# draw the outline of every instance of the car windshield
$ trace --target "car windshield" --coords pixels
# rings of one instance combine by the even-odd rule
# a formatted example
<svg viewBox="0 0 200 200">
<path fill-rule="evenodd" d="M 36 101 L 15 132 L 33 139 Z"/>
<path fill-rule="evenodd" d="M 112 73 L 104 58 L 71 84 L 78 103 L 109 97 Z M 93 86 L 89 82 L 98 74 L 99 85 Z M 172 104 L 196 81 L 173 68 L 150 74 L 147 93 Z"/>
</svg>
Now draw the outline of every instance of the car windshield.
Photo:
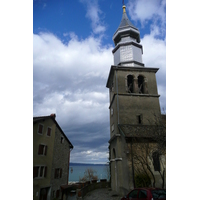
<svg viewBox="0 0 200 200">
<path fill-rule="evenodd" d="M 154 200 L 155 199 L 166 199 L 166 191 L 164 190 L 151 190 L 151 192 Z"/>
</svg>

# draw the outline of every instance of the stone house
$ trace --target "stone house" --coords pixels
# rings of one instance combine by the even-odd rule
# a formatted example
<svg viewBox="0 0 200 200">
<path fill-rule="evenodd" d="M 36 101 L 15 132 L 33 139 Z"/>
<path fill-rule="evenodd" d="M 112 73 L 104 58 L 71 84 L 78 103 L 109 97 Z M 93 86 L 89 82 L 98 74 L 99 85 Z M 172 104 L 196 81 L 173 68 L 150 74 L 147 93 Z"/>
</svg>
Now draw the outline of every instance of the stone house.
<svg viewBox="0 0 200 200">
<path fill-rule="evenodd" d="M 165 177 L 166 167 L 165 162 L 166 158 L 165 153 L 166 120 L 165 115 L 161 114 L 159 99 L 160 96 L 157 90 L 156 73 L 159 69 L 158 68 L 146 67 L 142 60 L 143 48 L 140 42 L 140 32 L 130 21 L 126 13 L 126 6 L 123 4 L 123 13 L 121 22 L 118 28 L 114 34 L 113 39 L 115 46 L 112 52 L 114 57 L 114 65 L 111 66 L 107 81 L 106 87 L 109 89 L 110 107 L 109 105 L 110 115 L 110 133 L 109 148 L 111 175 L 111 185 L 112 189 L 123 195 L 125 194 L 136 186 L 136 176 L 142 168 L 148 169 L 148 175 L 151 179 L 151 186 L 161 187 L 164 179 L 164 187 L 165 185 Z M 145 166 L 136 159 L 146 152 L 144 156 L 147 161 Z M 159 145 L 165 147 L 161 152 L 157 153 Z M 159 138 L 163 138 L 163 144 L 161 145 L 160 144 Z M 139 148 L 143 146 L 147 146 L 144 148 Z M 149 149 L 145 151 L 148 146 Z"/>
<path fill-rule="evenodd" d="M 33 200 L 51 200 L 56 198 L 59 199 L 65 199 L 65 194 L 63 189 L 68 185 L 70 153 L 73 148 L 73 146 L 59 125 L 56 120 L 56 114 L 52 114 L 48 116 L 33 117 Z"/>
</svg>

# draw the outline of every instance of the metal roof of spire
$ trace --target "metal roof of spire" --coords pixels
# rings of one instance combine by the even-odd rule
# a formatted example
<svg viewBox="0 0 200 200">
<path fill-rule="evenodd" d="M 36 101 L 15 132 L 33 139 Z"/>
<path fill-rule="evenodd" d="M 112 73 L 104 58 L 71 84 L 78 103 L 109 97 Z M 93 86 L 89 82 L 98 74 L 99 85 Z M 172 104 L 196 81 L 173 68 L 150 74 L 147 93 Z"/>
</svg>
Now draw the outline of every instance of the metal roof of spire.
<svg viewBox="0 0 200 200">
<path fill-rule="evenodd" d="M 134 27 L 132 23 L 129 19 L 126 13 L 126 7 L 127 6 L 123 5 L 123 13 L 121 22 L 118 28 L 119 29 L 120 28 L 124 28 L 126 26 L 132 26 L 133 28 L 139 30 L 135 27 Z"/>
<path fill-rule="evenodd" d="M 129 19 L 126 13 L 126 7 L 127 6 L 123 5 L 123 12 L 122 19 L 118 28 L 114 34 L 113 37 L 113 41 L 114 39 L 115 44 L 119 42 L 121 36 L 125 34 L 128 35 L 126 34 L 130 35 L 137 40 L 138 43 L 140 43 L 140 34 L 138 29 L 134 26 L 133 25 L 131 21 Z"/>
</svg>

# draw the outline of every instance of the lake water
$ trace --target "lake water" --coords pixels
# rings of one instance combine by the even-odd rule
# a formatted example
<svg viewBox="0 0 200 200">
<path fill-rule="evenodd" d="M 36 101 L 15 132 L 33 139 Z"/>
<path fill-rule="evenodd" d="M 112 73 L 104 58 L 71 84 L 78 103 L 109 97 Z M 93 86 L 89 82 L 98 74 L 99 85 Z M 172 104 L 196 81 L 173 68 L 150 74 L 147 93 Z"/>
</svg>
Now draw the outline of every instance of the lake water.
<svg viewBox="0 0 200 200">
<path fill-rule="evenodd" d="M 85 170 L 91 168 L 96 171 L 95 176 L 98 176 L 98 179 L 109 179 L 109 172 L 108 174 L 109 166 L 107 165 L 95 165 L 87 164 L 89 165 L 85 164 L 84 165 L 78 164 L 79 165 L 74 164 L 70 164 L 69 169 L 69 183 L 72 182 L 79 182 L 79 179 L 85 176 L 84 175 Z"/>
</svg>

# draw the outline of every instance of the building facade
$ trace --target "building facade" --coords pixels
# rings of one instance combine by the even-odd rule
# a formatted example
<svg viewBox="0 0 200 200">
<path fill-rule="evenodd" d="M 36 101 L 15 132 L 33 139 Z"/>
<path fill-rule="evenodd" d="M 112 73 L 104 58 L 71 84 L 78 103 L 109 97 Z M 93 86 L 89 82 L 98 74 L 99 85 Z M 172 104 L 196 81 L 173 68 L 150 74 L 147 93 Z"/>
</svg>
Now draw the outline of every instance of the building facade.
<svg viewBox="0 0 200 200">
<path fill-rule="evenodd" d="M 59 199 L 65 199 L 65 194 L 63 188 L 65 188 L 68 184 L 69 170 L 70 152 L 73 148 L 73 146 L 58 124 L 56 120 L 55 121 L 56 115 L 52 114 L 49 116 L 33 117 L 33 200 L 51 200 L 56 198 Z"/>
<path fill-rule="evenodd" d="M 136 186 L 136 177 L 146 173 L 151 180 L 151 186 L 160 186 L 165 177 L 165 155 L 158 154 L 157 161 L 164 163 L 159 169 L 160 171 L 154 167 L 156 161 L 152 155 L 157 151 L 159 144 L 158 136 L 162 135 L 163 141 L 165 137 L 165 120 L 163 124 L 163 117 L 161 113 L 159 101 L 159 95 L 157 90 L 156 73 L 159 69 L 146 67 L 142 60 L 143 48 L 140 42 L 140 33 L 138 29 L 133 26 L 126 13 L 126 7 L 124 4 L 122 19 L 120 24 L 113 36 L 113 39 L 115 46 L 113 50 L 114 61 L 114 65 L 111 66 L 106 86 L 109 90 L 110 106 L 109 105 L 110 115 L 110 138 L 109 142 L 111 175 L 111 188 L 121 194 L 124 194 L 128 191 Z M 148 146 L 148 155 L 146 155 L 148 161 L 145 166 L 137 160 L 139 158 L 138 153 L 143 154 L 141 149 L 138 148 L 143 146 L 142 145 Z M 164 176 L 162 180 L 160 173 L 163 175 L 164 171 Z M 147 169 L 146 171 L 141 171 L 142 168 Z M 162 149 L 162 154 L 164 154 L 165 150 Z"/>
</svg>

